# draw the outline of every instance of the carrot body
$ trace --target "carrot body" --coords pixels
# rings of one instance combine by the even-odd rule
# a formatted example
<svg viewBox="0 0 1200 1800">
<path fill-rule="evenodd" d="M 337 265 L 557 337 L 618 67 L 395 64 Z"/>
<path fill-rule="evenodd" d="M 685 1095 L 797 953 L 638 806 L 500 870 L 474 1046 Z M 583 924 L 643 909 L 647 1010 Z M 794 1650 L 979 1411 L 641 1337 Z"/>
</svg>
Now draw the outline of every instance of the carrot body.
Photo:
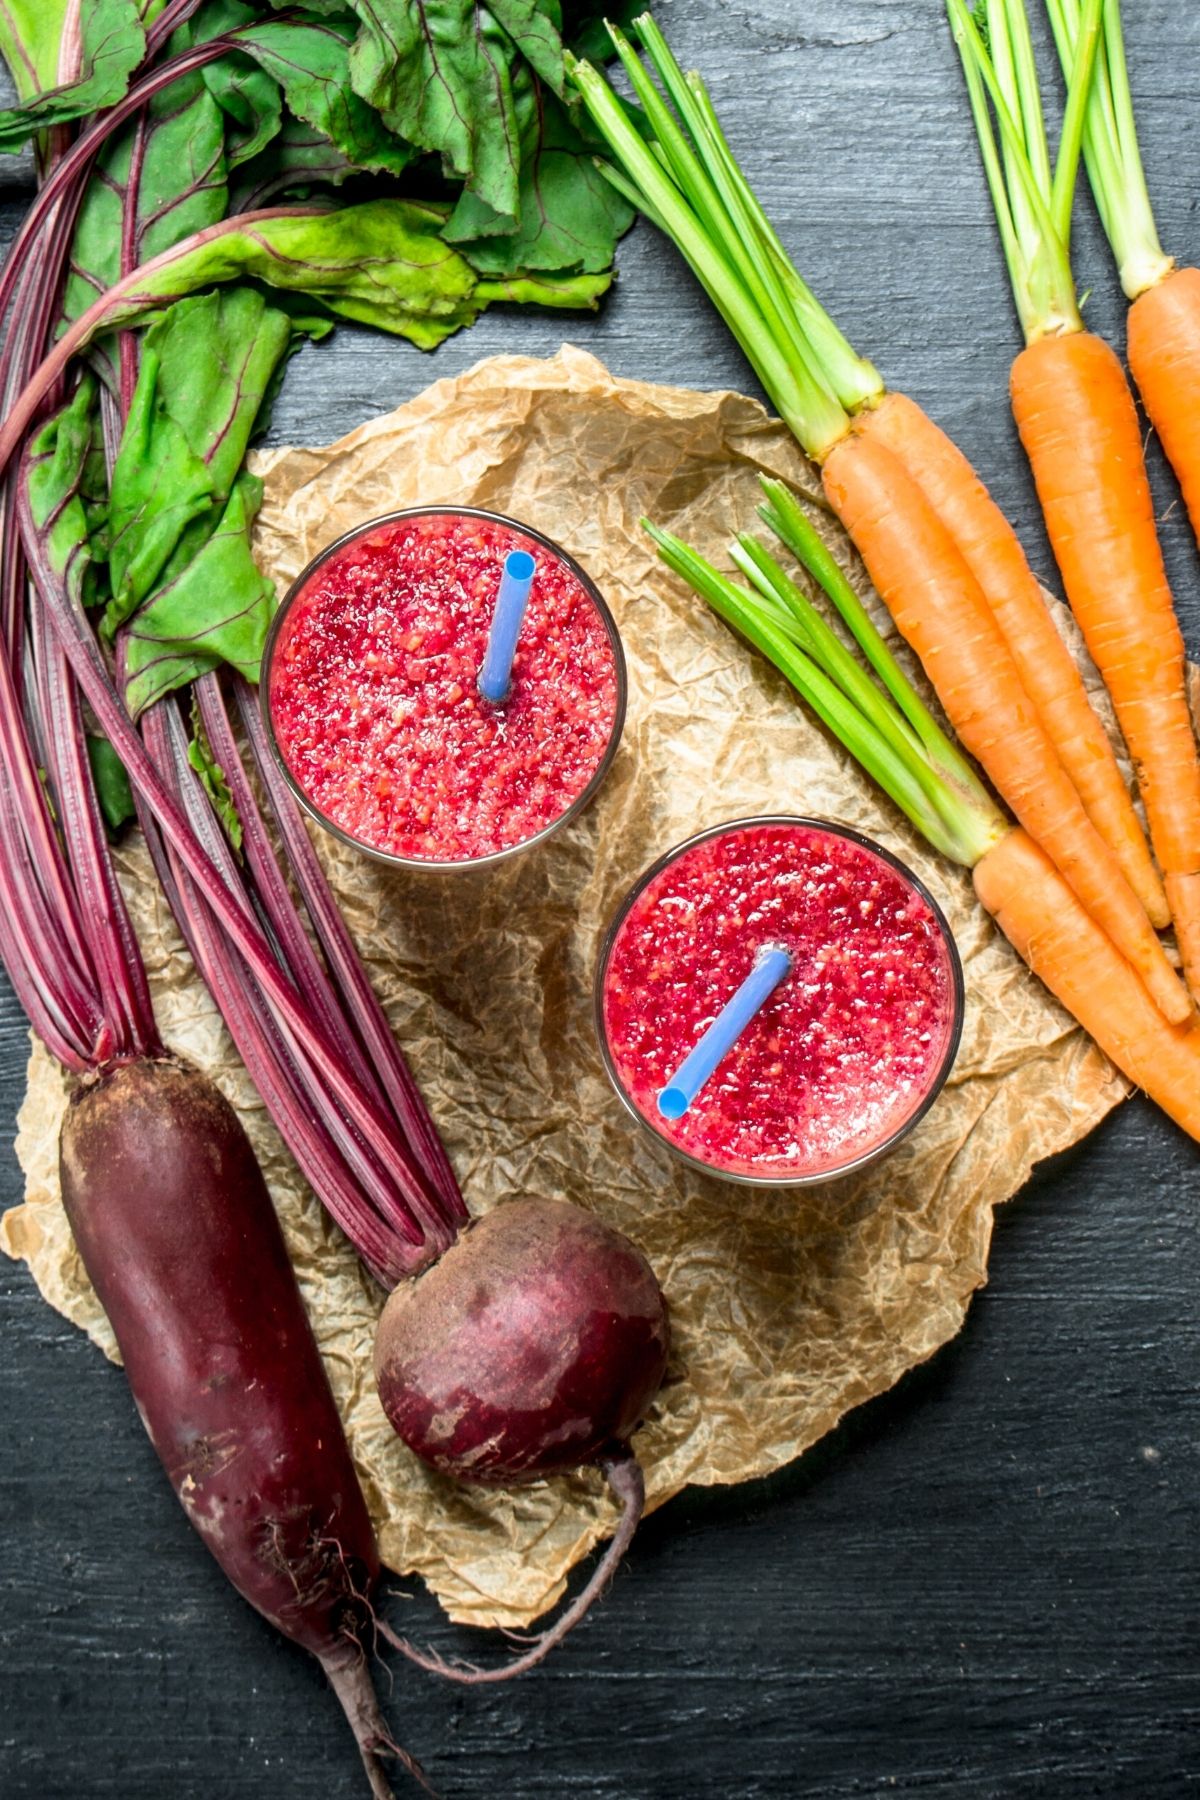
<svg viewBox="0 0 1200 1800">
<path fill-rule="evenodd" d="M 1130 367 L 1148 414 L 1180 482 L 1194 531 L 1200 538 L 1200 270 L 1183 267 L 1141 294 L 1130 308 L 1128 319 L 1128 355 Z"/>
<path fill-rule="evenodd" d="M 975 866 L 974 883 L 978 897 L 1024 960 L 1126 1076 L 1145 1091 L 1194 1139 L 1200 1139 L 1200 1024 L 1168 1025 L 1134 973 L 1082 906 L 1047 857 L 1025 833 L 1015 829 Z"/>
<path fill-rule="evenodd" d="M 1019 355 L 1012 370 L 1012 402 L 1067 595 L 1112 698 L 1134 765 L 1192 993 L 1200 995 L 1200 769 L 1186 696 L 1184 649 L 1159 546 L 1136 409 L 1121 365 L 1109 346 L 1090 333 L 1076 333 L 1037 340 Z"/>
<path fill-rule="evenodd" d="M 1089 818 L 1038 718 L 996 622 L 973 575 L 929 501 L 885 444 L 866 434 L 842 438 L 825 459 L 823 477 L 827 496 L 860 552 L 873 581 L 900 632 L 918 656 L 956 732 L 1026 828 L 1059 869 L 1092 916 L 1139 973 L 1165 1016 L 1176 1020 L 1188 1017 L 1188 1001 L 1143 909 Z"/>
<path fill-rule="evenodd" d="M 1171 922 L 1165 894 L 1108 737 L 1091 704 L 1079 672 L 1055 626 L 1017 536 L 966 457 L 912 399 L 890 392 L 877 407 L 860 415 L 854 428 L 885 443 L 920 487 L 951 536 L 989 604 L 1039 718 L 1096 829 L 1109 845 L 1127 880 L 1156 928 Z"/>
</svg>

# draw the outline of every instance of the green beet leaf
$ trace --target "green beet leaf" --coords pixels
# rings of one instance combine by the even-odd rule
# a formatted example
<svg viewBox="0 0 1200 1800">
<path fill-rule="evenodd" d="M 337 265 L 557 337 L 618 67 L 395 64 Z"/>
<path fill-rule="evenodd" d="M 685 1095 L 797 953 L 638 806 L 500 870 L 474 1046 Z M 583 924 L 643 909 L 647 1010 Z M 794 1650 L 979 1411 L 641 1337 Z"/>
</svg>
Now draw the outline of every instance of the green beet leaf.
<svg viewBox="0 0 1200 1800">
<path fill-rule="evenodd" d="M 351 89 L 349 74 L 349 54 L 355 33 L 352 25 L 332 18 L 326 21 L 264 22 L 243 36 L 248 51 L 279 83 L 292 115 L 321 134 L 359 170 L 399 174 L 413 158 L 413 149 L 389 131 L 378 114 Z"/>
<path fill-rule="evenodd" d="M 145 108 L 139 148 L 141 167 L 132 235 L 133 266 L 146 262 L 187 236 L 223 219 L 227 202 L 224 116 L 204 84 L 200 72 L 191 72 L 154 97 Z M 66 315 L 73 319 L 120 278 L 122 231 L 133 150 L 138 129 L 132 122 L 105 145 L 87 189 L 75 232 L 65 307 Z"/>
<path fill-rule="evenodd" d="M 474 305 L 479 312 L 494 303 L 538 305 L 561 310 L 595 309 L 599 300 L 612 284 L 612 270 L 593 274 L 521 273 L 511 277 L 478 280 L 474 295 Z"/>
<path fill-rule="evenodd" d="M 440 156 L 446 177 L 464 180 L 467 193 L 485 204 L 502 229 L 514 229 L 519 205 L 520 135 L 512 87 L 512 63 L 521 55 L 516 43 L 493 9 L 474 0 L 352 0 L 362 26 L 350 54 L 350 77 L 356 92 L 380 113 L 389 129 L 406 142 Z M 527 41 L 544 64 L 550 61 L 545 32 L 552 27 L 545 11 L 525 0 L 503 9 L 512 27 L 528 26 Z"/>
<path fill-rule="evenodd" d="M 550 91 L 527 75 L 517 77 L 522 153 L 517 230 L 497 233 L 488 209 L 471 195 L 462 196 L 453 220 L 456 245 L 481 274 L 508 275 L 524 269 L 601 271 L 611 267 L 617 238 L 633 223 L 633 210 L 598 170 L 595 159 L 604 146 L 578 102 L 569 108 Z"/>
<path fill-rule="evenodd" d="M 412 160 L 413 150 L 389 131 L 377 112 L 355 93 L 350 83 L 349 54 L 358 24 L 351 16 L 270 18 L 239 0 L 209 0 L 186 29 L 189 42 L 195 43 L 237 29 L 243 50 L 206 67 L 204 76 L 223 106 L 228 106 L 227 89 L 252 74 L 272 87 L 277 98 L 275 128 L 279 129 L 279 93 L 293 116 L 329 140 L 354 167 L 367 171 L 398 173 Z M 240 162 L 265 147 L 261 141 L 235 159 Z"/>
<path fill-rule="evenodd" d="M 133 265 L 145 262 L 191 234 L 222 220 L 228 204 L 224 114 L 196 71 L 153 98 L 145 110 L 141 127 L 131 123 L 106 144 L 86 189 L 73 243 L 63 308 L 68 319 L 76 317 L 120 279 L 124 216 L 134 143 L 140 133 L 141 172 L 132 231 Z M 93 345 L 90 359 L 109 389 L 117 388 L 116 339 L 106 338 Z"/>
<path fill-rule="evenodd" d="M 113 591 L 100 628 L 107 637 L 147 598 L 189 525 L 210 518 L 216 504 L 214 485 L 203 459 L 192 450 L 185 429 L 159 405 L 157 387 L 161 363 L 155 347 L 148 343 L 142 358 L 139 379 L 114 468 L 110 510 L 110 577 Z"/>
<path fill-rule="evenodd" d="M 235 852 L 240 853 L 243 840 L 243 825 L 224 768 L 216 760 L 203 724 L 198 704 L 193 697 L 191 713 L 193 735 L 188 745 L 187 753 L 189 765 L 198 776 Z"/>
<path fill-rule="evenodd" d="M 274 599 L 273 585 L 258 571 L 250 551 L 250 531 L 261 500 L 261 482 L 247 473 L 239 477 L 217 527 L 185 566 L 157 587 L 152 597 L 124 627 L 126 702 L 134 717 L 170 692 L 226 663 L 249 680 L 256 683 Z"/>
<path fill-rule="evenodd" d="M 293 321 L 251 289 L 235 288 L 179 301 L 146 332 L 138 382 L 112 475 L 109 521 L 111 597 L 101 628 L 109 637 L 164 585 L 174 587 L 225 520 L 242 462 L 293 336 Z M 241 614 L 240 594 L 216 597 L 218 621 L 230 610 Z"/>
<path fill-rule="evenodd" d="M 270 73 L 245 56 L 231 54 L 205 66 L 200 73 L 204 84 L 226 117 L 225 147 L 228 165 L 232 170 L 255 157 L 276 137 L 283 125 L 284 111 L 280 86 Z M 173 35 L 172 50 L 183 49 L 253 20 L 257 16 L 235 0 L 216 0 Z"/>
<path fill-rule="evenodd" d="M 556 93 L 562 95 L 565 79 L 562 32 L 563 14 L 559 0 L 490 0 L 490 7 L 497 21 L 534 73 Z"/>
<path fill-rule="evenodd" d="M 68 28 L 68 20 L 75 16 L 74 0 L 6 0 L 0 7 L 0 51 L 12 75 L 19 99 L 24 102 L 56 86 L 59 77 L 60 57 Z"/>
<path fill-rule="evenodd" d="M 283 194 L 304 198 L 320 187 L 337 187 L 356 172 L 356 165 L 323 134 L 312 127 L 290 117 L 285 119 L 281 130 L 264 151 L 240 169 L 237 183 L 231 194 L 231 213 L 261 208 Z"/>
<path fill-rule="evenodd" d="M 110 835 L 116 836 L 126 824 L 137 816 L 130 781 L 117 753 L 107 738 L 89 733 L 85 740 L 98 803 Z"/>
<path fill-rule="evenodd" d="M 130 75 L 145 54 L 145 33 L 139 0 L 85 0 L 77 9 L 61 4 L 61 0 L 8 0 L 0 9 L 0 46 L 25 104 L 0 111 L 0 152 L 15 152 L 38 131 L 89 116 L 121 99 L 127 90 Z M 51 85 L 63 65 L 76 69 L 75 78 L 59 85 Z"/>
<path fill-rule="evenodd" d="M 107 522 L 107 488 L 94 375 L 85 374 L 71 401 L 32 438 L 24 472 L 30 510 L 50 564 L 74 599 L 89 606 L 104 596 Z"/>
<path fill-rule="evenodd" d="M 473 321 L 489 303 L 502 299 L 575 309 L 593 308 L 611 280 L 608 273 L 481 282 L 465 259 L 442 239 L 446 207 L 404 200 L 381 200 L 333 211 L 281 211 L 274 217 L 228 221 L 195 243 L 184 244 L 116 293 L 93 329 L 107 329 L 143 318 L 173 299 L 214 283 L 252 279 L 301 295 L 337 315 L 404 337 L 427 350 Z"/>
</svg>

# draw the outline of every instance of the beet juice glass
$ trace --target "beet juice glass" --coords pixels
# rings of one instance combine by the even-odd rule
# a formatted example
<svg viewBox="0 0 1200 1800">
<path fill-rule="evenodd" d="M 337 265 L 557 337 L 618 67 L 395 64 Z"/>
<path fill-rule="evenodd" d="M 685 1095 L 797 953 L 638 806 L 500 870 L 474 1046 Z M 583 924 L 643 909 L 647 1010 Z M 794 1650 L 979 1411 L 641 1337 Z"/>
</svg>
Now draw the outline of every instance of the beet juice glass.
<svg viewBox="0 0 1200 1800">
<path fill-rule="evenodd" d="M 949 1075 L 961 1034 L 964 1000 L 962 969 L 947 921 L 925 887 L 892 854 L 846 827 L 815 819 L 771 815 L 715 826 L 668 852 L 642 876 L 622 905 L 604 942 L 596 979 L 596 1023 L 606 1068 L 620 1098 L 639 1121 L 694 1167 L 731 1181 L 806 1186 L 863 1168 L 885 1153 L 925 1115 Z M 683 1111 L 675 1081 L 697 1044 L 756 969 L 777 983 Z"/>
<path fill-rule="evenodd" d="M 540 842 L 577 815 L 596 792 L 616 753 L 625 713 L 626 668 L 616 624 L 595 585 L 574 559 L 542 534 L 505 517 L 470 508 L 432 507 L 405 510 L 374 519 L 335 541 L 306 567 L 286 595 L 272 624 L 264 659 L 263 710 L 274 751 L 297 798 L 318 821 L 341 839 L 389 863 L 430 871 L 488 866 Z M 494 704 L 479 691 L 478 683 L 504 567 L 527 562 L 520 551 L 536 563 L 505 698 Z"/>
</svg>

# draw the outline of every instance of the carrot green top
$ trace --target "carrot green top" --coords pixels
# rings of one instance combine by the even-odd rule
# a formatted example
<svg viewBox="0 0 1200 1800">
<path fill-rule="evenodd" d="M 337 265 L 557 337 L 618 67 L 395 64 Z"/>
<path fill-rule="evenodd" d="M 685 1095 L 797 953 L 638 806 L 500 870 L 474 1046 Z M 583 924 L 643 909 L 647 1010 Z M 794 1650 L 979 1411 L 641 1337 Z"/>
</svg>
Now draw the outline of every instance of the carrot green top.
<svg viewBox="0 0 1200 1800">
<path fill-rule="evenodd" d="M 795 269 L 732 153 L 701 78 L 684 73 L 651 15 L 645 14 L 631 28 L 661 83 L 661 92 L 627 38 L 613 26 L 607 27 L 641 108 L 640 116 L 627 106 L 592 65 L 568 57 L 567 69 L 617 165 L 600 163 L 607 180 L 675 242 L 734 333 L 781 416 L 808 452 L 819 460 L 848 429 L 847 412 L 883 394 L 883 382 L 871 364 L 857 355 Z"/>
<path fill-rule="evenodd" d="M 1069 255 L 1071 210 L 1100 31 L 1101 0 L 1063 0 L 1078 12 L 1078 30 L 1069 70 L 1067 99 L 1057 160 L 1051 164 L 1034 54 L 1024 0 L 977 0 L 972 12 L 963 0 L 945 0 L 963 66 L 971 107 L 1017 308 L 1026 340 L 1083 329 Z"/>
<path fill-rule="evenodd" d="M 1119 269 L 1122 286 L 1130 301 L 1158 283 L 1175 265 L 1161 247 L 1147 188 L 1138 142 L 1124 46 L 1119 0 L 1103 0 L 1101 40 L 1085 115 L 1083 151 L 1096 204 Z M 1069 78 L 1079 55 L 1084 20 L 1080 0 L 1047 0 L 1047 8 L 1064 73 Z"/>
<path fill-rule="evenodd" d="M 663 559 L 715 612 L 770 659 L 833 734 L 936 849 L 963 866 L 973 867 L 1011 828 L 961 752 L 936 723 L 793 494 L 784 484 L 764 476 L 760 516 L 834 605 L 857 650 L 857 657 L 767 549 L 749 533 L 742 533 L 730 547 L 730 558 L 751 585 L 736 583 L 676 537 L 646 520 L 642 521 Z"/>
</svg>

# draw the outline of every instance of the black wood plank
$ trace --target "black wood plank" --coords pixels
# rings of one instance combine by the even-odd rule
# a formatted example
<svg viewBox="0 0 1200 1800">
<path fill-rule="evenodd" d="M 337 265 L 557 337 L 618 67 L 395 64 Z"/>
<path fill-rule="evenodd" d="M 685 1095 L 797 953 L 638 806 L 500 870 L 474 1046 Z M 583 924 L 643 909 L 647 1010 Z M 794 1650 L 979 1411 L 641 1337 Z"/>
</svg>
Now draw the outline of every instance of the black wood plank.
<svg viewBox="0 0 1200 1800">
<path fill-rule="evenodd" d="M 656 1800 L 733 1796 L 836 1800 L 887 1792 L 927 1797 L 1174 1800 L 1196 1788 L 1197 1198 L 1200 1154 L 1143 1101 L 1132 1101 L 1080 1148 L 1041 1171 L 999 1221 L 990 1281 L 957 1341 L 780 1476 L 751 1488 L 686 1494 L 647 1523 L 609 1601 L 547 1669 L 510 1688 L 465 1695 L 397 1669 L 390 1713 L 450 1800 L 510 1794 Z M 364 1785 L 319 1673 L 232 1597 L 167 1492 L 118 1374 L 41 1302 L 23 1272 L 0 1264 L 3 1399 L 0 1792 L 14 1800 L 252 1800 L 285 1792 L 299 1800 L 341 1800 Z M 1050 561 L 1005 400 L 1007 366 L 1019 341 L 939 0 L 674 0 L 661 14 L 683 56 L 705 68 L 737 149 L 803 267 L 854 339 L 954 432 L 1047 570 Z M 493 351 L 551 354 L 566 335 L 623 374 L 678 383 L 753 387 L 752 377 L 674 256 L 643 226 L 622 246 L 620 285 L 597 321 L 497 311 L 431 357 L 347 328 L 295 360 L 275 414 L 275 440 L 322 442 Z M 1165 0 L 1141 0 L 1126 21 L 1150 179 L 1167 247 L 1197 257 L 1199 15 Z M 1190 645 L 1200 654 L 1196 555 L 1171 477 L 1151 450 L 1165 544 Z M 1119 340 L 1123 308 L 1086 198 L 1079 205 L 1076 258 L 1092 324 Z M 26 1035 L 8 992 L 0 1002 L 0 1116 L 11 1125 L 23 1086 Z M 495 1657 L 497 1646 L 449 1626 L 419 1591 L 402 1609 L 406 1626 L 445 1649 Z M 20 217 L 25 174 L 4 168 L 0 223 L 6 242 Z M 10 1153 L 0 1163 L 0 1201 L 16 1199 L 20 1177 Z"/>
</svg>

